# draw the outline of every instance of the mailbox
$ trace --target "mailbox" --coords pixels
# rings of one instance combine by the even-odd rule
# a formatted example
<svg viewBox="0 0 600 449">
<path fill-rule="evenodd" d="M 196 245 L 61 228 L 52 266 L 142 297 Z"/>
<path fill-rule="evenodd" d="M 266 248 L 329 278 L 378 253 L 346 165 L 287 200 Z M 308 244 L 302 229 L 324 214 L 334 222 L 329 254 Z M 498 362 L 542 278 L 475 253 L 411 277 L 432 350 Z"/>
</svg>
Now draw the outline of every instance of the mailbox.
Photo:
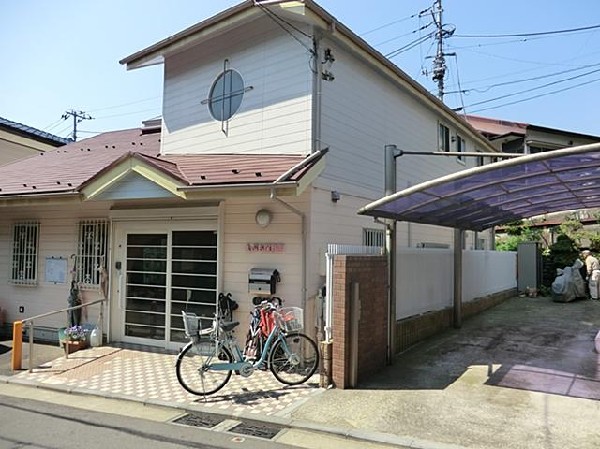
<svg viewBox="0 0 600 449">
<path fill-rule="evenodd" d="M 249 272 L 248 283 L 249 293 L 254 294 L 260 294 L 271 295 L 276 293 L 276 286 L 280 279 L 279 273 L 276 269 L 268 268 L 251 268 Z"/>
</svg>

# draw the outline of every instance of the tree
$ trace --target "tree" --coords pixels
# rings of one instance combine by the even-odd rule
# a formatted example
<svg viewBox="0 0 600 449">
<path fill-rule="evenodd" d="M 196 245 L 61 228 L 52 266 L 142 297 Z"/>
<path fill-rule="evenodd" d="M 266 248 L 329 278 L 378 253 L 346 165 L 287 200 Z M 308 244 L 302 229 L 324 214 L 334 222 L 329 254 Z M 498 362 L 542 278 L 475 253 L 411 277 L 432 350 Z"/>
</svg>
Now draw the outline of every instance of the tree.
<svg viewBox="0 0 600 449">
<path fill-rule="evenodd" d="M 497 236 L 496 245 L 496 250 L 501 251 L 516 251 L 519 243 L 524 242 L 536 242 L 544 240 L 542 230 L 532 227 L 530 220 L 522 220 L 509 223 L 505 225 L 506 236 Z"/>
</svg>

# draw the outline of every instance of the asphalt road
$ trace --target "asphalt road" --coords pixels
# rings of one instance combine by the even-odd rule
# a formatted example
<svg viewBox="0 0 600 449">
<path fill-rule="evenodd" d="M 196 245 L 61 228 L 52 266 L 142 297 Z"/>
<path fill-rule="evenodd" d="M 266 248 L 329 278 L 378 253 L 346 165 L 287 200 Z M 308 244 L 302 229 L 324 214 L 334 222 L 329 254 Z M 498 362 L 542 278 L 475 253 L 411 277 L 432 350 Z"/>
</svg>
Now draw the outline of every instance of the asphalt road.
<svg viewBox="0 0 600 449">
<path fill-rule="evenodd" d="M 183 426 L 170 423 L 152 421 L 107 413 L 100 413 L 56 404 L 0 395 L 0 449 L 28 448 L 37 449 L 104 449 L 111 447 L 122 449 L 167 449 L 190 448 L 206 449 L 215 448 L 249 448 L 266 449 L 291 447 L 284 444 L 226 433 L 207 430 L 200 428 Z"/>
</svg>

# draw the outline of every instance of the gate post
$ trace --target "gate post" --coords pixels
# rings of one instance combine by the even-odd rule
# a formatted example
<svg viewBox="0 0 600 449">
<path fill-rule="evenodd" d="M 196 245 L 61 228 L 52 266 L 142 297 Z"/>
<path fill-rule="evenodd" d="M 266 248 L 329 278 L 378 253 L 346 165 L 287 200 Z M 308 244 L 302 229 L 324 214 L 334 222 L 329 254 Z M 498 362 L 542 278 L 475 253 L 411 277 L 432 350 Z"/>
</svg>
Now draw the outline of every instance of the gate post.
<svg viewBox="0 0 600 449">
<path fill-rule="evenodd" d="M 12 370 L 20 370 L 22 367 L 22 321 L 15 321 L 13 324 L 13 332 L 12 353 L 11 364 Z"/>
</svg>

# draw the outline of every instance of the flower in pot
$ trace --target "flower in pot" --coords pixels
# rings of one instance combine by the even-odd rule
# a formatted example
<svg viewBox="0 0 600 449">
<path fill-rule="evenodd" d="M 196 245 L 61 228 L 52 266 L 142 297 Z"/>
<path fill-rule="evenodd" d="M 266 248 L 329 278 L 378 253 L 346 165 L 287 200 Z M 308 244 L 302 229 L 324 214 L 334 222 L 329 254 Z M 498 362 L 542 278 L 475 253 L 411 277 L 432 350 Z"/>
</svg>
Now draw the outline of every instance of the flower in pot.
<svg viewBox="0 0 600 449">
<path fill-rule="evenodd" d="M 71 342 L 76 341 L 82 341 L 86 340 L 86 332 L 84 328 L 82 326 L 76 325 L 77 326 L 73 326 L 66 328 L 64 333 L 67 340 Z"/>
<path fill-rule="evenodd" d="M 64 330 L 65 344 L 65 349 L 66 353 L 71 353 L 76 351 L 87 347 L 87 333 L 86 329 L 81 326 L 77 325 L 69 327 Z"/>
</svg>

